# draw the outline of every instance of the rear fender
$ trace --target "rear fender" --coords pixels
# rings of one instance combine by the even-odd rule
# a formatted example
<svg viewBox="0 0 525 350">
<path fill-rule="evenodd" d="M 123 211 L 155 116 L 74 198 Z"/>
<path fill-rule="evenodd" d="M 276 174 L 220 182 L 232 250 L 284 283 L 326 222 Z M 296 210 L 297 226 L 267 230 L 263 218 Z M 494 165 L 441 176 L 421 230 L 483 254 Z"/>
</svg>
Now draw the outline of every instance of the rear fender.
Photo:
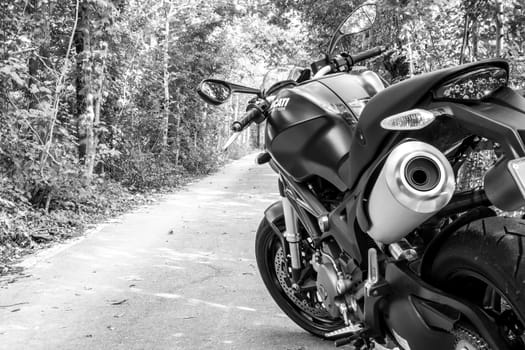
<svg viewBox="0 0 525 350">
<path fill-rule="evenodd" d="M 491 209 L 487 207 L 478 207 L 461 216 L 438 233 L 426 247 L 423 255 L 419 269 L 420 271 L 420 275 L 424 278 L 430 275 L 430 271 L 432 264 L 438 253 L 443 245 L 452 234 L 462 227 L 477 220 L 479 220 L 487 217 L 496 216 L 496 213 Z"/>
</svg>

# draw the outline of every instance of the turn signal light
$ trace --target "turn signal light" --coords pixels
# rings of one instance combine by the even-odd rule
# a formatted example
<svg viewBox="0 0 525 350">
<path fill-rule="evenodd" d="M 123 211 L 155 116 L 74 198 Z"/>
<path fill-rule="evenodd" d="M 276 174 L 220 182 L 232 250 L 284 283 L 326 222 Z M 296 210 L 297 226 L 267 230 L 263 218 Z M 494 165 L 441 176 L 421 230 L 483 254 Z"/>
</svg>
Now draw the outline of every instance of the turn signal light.
<svg viewBox="0 0 525 350">
<path fill-rule="evenodd" d="M 431 112 L 426 110 L 420 109 L 414 109 L 393 115 L 382 120 L 380 124 L 383 129 L 390 130 L 404 131 L 407 130 L 417 130 L 422 129 L 431 124 L 435 120 L 436 116 Z"/>
</svg>

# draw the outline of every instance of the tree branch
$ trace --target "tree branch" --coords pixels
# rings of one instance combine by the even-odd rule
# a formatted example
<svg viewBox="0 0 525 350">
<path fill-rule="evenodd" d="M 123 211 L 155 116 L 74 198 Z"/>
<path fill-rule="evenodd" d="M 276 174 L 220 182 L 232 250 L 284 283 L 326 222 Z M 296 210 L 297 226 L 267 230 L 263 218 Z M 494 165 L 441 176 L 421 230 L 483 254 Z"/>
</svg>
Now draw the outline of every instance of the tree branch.
<svg viewBox="0 0 525 350">
<path fill-rule="evenodd" d="M 17 55 L 36 50 L 37 48 L 32 47 L 34 48 L 29 48 L 16 51 L 11 52 L 7 52 L 8 55 L 11 56 Z"/>
</svg>

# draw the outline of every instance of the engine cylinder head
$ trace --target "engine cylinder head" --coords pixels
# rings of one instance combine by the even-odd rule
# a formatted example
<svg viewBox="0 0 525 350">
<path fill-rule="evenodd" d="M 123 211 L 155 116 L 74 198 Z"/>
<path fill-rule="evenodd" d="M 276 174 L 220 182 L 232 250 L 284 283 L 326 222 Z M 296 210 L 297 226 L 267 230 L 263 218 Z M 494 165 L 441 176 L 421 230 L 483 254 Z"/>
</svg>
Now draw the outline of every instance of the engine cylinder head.
<svg viewBox="0 0 525 350">
<path fill-rule="evenodd" d="M 396 146 L 388 157 L 370 193 L 368 210 L 372 225 L 369 232 L 372 238 L 382 243 L 388 244 L 398 241 L 445 206 L 450 201 L 455 189 L 455 178 L 451 165 L 443 154 L 436 148 L 426 143 L 415 141 L 409 141 Z"/>
</svg>

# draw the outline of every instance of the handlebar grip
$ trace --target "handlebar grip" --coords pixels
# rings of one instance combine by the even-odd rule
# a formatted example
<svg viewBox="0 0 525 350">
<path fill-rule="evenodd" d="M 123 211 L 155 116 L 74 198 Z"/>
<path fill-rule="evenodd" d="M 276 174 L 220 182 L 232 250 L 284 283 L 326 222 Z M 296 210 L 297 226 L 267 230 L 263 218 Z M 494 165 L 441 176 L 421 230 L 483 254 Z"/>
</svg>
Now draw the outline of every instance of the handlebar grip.
<svg viewBox="0 0 525 350">
<path fill-rule="evenodd" d="M 379 46 L 374 48 L 360 53 L 355 55 L 356 56 L 352 56 L 352 60 L 354 64 L 361 61 L 365 60 L 369 58 L 381 55 L 382 53 L 386 51 L 385 47 L 381 46 Z"/>
<path fill-rule="evenodd" d="M 244 114 L 243 118 L 238 121 L 234 121 L 231 126 L 232 131 L 236 132 L 240 132 L 241 131 L 248 126 L 255 120 L 260 116 L 261 111 L 257 108 L 253 107 L 255 108 L 252 108 Z"/>
</svg>

